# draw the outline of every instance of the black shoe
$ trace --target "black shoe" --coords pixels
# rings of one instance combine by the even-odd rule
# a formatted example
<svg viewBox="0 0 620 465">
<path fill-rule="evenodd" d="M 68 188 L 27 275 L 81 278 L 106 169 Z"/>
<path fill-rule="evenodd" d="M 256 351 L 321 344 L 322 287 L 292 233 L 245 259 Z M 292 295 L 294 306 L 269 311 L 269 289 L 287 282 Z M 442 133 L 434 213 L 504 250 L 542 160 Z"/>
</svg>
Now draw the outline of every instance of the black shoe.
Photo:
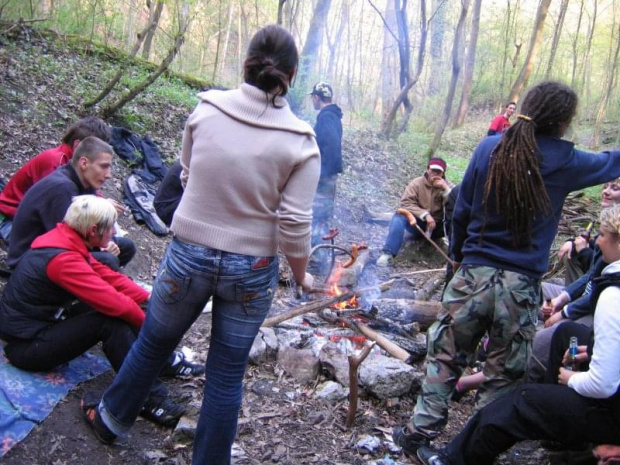
<svg viewBox="0 0 620 465">
<path fill-rule="evenodd" d="M 159 402 L 147 401 L 140 413 L 141 416 L 165 427 L 174 427 L 180 418 L 185 412 L 185 407 L 174 403 L 170 398 L 166 398 Z"/>
<path fill-rule="evenodd" d="M 446 457 L 441 452 L 437 451 L 425 446 L 421 446 L 417 451 L 417 457 L 423 464 L 428 465 L 450 465 L 450 463 Z"/>
<path fill-rule="evenodd" d="M 172 365 L 166 365 L 163 369 L 160 375 L 162 377 L 179 377 L 200 376 L 205 373 L 205 368 L 204 364 L 199 364 L 188 361 L 183 353 L 179 351 L 180 352 L 175 352 L 175 360 L 178 359 L 178 362 Z"/>
<path fill-rule="evenodd" d="M 461 391 L 457 388 L 455 388 L 451 396 L 451 400 L 458 403 L 467 393 L 469 391 Z"/>
<path fill-rule="evenodd" d="M 81 400 L 81 409 L 86 422 L 90 427 L 98 440 L 104 444 L 109 445 L 113 444 L 117 436 L 111 431 L 108 428 L 103 422 L 98 411 L 99 396 L 96 396 L 92 393 L 87 393 Z"/>
<path fill-rule="evenodd" d="M 414 457 L 421 446 L 427 446 L 430 442 L 429 438 L 418 432 L 414 433 L 409 433 L 406 425 L 393 428 L 392 436 L 394 443 L 403 449 L 406 454 Z"/>
</svg>

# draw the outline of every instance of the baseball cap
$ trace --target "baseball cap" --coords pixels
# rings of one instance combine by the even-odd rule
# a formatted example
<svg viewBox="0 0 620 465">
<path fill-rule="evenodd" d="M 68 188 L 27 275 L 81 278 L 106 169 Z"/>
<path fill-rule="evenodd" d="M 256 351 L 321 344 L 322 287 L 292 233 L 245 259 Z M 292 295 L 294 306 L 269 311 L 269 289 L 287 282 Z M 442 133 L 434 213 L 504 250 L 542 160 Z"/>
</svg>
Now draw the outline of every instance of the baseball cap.
<svg viewBox="0 0 620 465">
<path fill-rule="evenodd" d="M 436 157 L 438 158 L 431 158 L 429 161 L 428 168 L 432 169 L 441 170 L 439 171 L 445 172 L 446 168 L 446 163 L 442 158 Z"/>
<path fill-rule="evenodd" d="M 321 81 L 314 85 L 312 91 L 309 95 L 317 95 L 326 98 L 332 98 L 333 96 L 333 90 L 331 86 L 325 82 Z"/>
</svg>

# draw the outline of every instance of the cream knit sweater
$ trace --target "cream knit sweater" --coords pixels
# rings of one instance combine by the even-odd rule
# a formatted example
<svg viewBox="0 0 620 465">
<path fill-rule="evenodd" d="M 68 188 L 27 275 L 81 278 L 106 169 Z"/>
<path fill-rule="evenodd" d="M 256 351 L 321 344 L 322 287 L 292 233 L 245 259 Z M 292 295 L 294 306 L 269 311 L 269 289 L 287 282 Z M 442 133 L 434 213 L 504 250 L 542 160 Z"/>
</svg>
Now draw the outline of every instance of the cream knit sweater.
<svg viewBox="0 0 620 465">
<path fill-rule="evenodd" d="M 313 130 L 308 124 L 295 117 L 284 98 L 276 98 L 277 109 L 273 106 L 264 92 L 253 86 L 244 83 L 238 89 L 229 91 L 211 91 L 199 94 L 201 101 L 187 121 L 183 138 L 181 161 L 183 168 L 182 179 L 185 191 L 170 228 L 182 240 L 220 250 L 254 256 L 275 256 L 278 246 L 287 257 L 305 258 L 309 253 L 313 198 L 319 178 L 320 158 Z"/>
</svg>

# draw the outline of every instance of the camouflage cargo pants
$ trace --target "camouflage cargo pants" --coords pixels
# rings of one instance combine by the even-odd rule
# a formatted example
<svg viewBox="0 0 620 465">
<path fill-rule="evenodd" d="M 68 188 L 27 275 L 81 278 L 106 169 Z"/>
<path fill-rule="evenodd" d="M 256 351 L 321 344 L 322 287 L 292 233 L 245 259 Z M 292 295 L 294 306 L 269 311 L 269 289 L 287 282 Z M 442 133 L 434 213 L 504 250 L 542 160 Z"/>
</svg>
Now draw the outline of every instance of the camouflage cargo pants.
<svg viewBox="0 0 620 465">
<path fill-rule="evenodd" d="M 489 333 L 488 355 L 484 368 L 485 381 L 476 394 L 475 411 L 514 388 L 525 375 L 537 321 L 537 314 L 540 303 L 540 284 L 539 280 L 514 272 L 483 266 L 465 266 L 458 270 L 446 289 L 443 299 L 443 308 L 436 321 L 429 329 L 427 335 L 428 352 L 426 362 L 426 375 L 412 418 L 415 429 L 433 438 L 447 423 L 448 403 L 457 382 L 467 364 L 474 355 L 478 344 L 485 332 Z"/>
</svg>

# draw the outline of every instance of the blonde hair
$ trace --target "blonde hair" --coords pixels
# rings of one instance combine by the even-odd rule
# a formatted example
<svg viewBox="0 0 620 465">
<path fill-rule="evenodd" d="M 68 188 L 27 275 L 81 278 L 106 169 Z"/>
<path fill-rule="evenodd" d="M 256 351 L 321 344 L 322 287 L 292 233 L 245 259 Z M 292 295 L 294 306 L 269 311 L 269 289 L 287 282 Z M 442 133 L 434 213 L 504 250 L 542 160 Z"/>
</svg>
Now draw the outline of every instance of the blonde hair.
<svg viewBox="0 0 620 465">
<path fill-rule="evenodd" d="M 92 195 L 83 195 L 73 197 L 72 202 L 63 220 L 67 225 L 79 233 L 82 237 L 86 237 L 93 224 L 97 226 L 97 234 L 101 236 L 113 227 L 117 219 L 117 212 L 113 205 L 106 199 Z"/>
<path fill-rule="evenodd" d="M 614 234 L 620 236 L 620 204 L 616 204 L 602 210 L 600 216 L 600 226 L 605 229 Z"/>
<path fill-rule="evenodd" d="M 620 186 L 620 178 L 618 178 L 604 184 L 603 189 L 604 189 L 608 186 Z"/>
</svg>

